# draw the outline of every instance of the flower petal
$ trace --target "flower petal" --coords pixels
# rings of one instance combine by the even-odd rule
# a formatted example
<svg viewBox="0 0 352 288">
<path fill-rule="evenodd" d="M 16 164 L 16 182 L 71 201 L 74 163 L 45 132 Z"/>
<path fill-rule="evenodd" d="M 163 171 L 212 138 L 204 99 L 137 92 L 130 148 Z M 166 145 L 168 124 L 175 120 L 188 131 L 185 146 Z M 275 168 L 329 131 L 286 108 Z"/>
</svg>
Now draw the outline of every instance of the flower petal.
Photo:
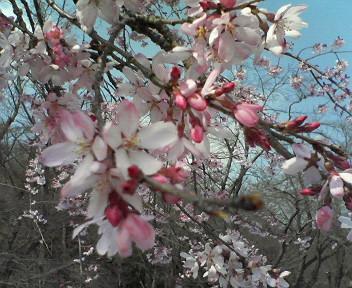
<svg viewBox="0 0 352 288">
<path fill-rule="evenodd" d="M 138 134 L 140 141 L 139 146 L 146 149 L 156 149 L 163 148 L 175 142 L 178 138 L 178 134 L 176 126 L 170 122 L 165 122 L 159 121 L 149 126 L 142 128 Z"/>
<path fill-rule="evenodd" d="M 294 158 L 289 159 L 284 162 L 282 167 L 285 174 L 290 175 L 295 175 L 305 169 L 308 163 L 307 161 L 301 158 L 297 157 L 292 157 Z"/>
<path fill-rule="evenodd" d="M 333 177 L 332 175 L 330 182 L 329 181 L 330 192 L 332 195 L 333 196 L 338 198 L 342 198 L 344 194 L 344 185 L 342 180 L 339 176 L 335 175 Z"/>
<path fill-rule="evenodd" d="M 40 160 L 42 164 L 48 167 L 52 167 L 70 164 L 79 156 L 79 147 L 77 144 L 70 142 L 65 142 L 56 144 L 50 146 L 44 150 L 42 152 L 40 156 Z"/>
<path fill-rule="evenodd" d="M 100 136 L 96 136 L 95 140 L 94 141 L 92 146 L 92 150 L 98 161 L 100 161 L 104 160 L 107 156 L 107 145 L 104 141 Z"/>
<path fill-rule="evenodd" d="M 119 128 L 111 122 L 107 122 L 103 130 L 103 138 L 106 143 L 113 149 L 115 149 L 119 147 L 122 143 L 121 132 Z"/>
<path fill-rule="evenodd" d="M 132 165 L 137 165 L 142 171 L 145 175 L 150 175 L 154 174 L 159 171 L 162 167 L 162 162 L 156 159 L 150 155 L 143 151 L 130 151 L 129 154 L 129 158 Z"/>
</svg>

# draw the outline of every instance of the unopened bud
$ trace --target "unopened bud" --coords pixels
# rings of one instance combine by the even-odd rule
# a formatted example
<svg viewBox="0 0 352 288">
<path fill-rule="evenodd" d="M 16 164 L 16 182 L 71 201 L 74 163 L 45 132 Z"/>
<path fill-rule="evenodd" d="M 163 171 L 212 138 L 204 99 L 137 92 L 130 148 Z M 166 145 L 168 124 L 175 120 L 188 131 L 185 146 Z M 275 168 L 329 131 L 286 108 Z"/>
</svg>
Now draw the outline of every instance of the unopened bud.
<svg viewBox="0 0 352 288">
<path fill-rule="evenodd" d="M 136 165 L 133 165 L 128 168 L 128 174 L 130 178 L 135 179 L 140 177 L 141 173 L 141 172 L 140 168 Z"/>
<path fill-rule="evenodd" d="M 122 188 L 123 192 L 127 194 L 132 195 L 134 194 L 138 186 L 138 181 L 134 179 L 130 179 L 122 184 Z"/>
<path fill-rule="evenodd" d="M 303 196 L 314 196 L 318 194 L 321 190 L 321 187 L 319 186 L 315 186 L 317 187 L 311 187 L 302 189 L 299 193 Z"/>
<path fill-rule="evenodd" d="M 217 9 L 217 4 L 212 2 L 208 0 L 203 0 L 205 1 L 200 1 L 199 5 L 200 3 L 200 5 L 205 11 L 211 9 Z"/>
<path fill-rule="evenodd" d="M 222 88 L 223 88 L 224 93 L 228 93 L 232 91 L 233 91 L 236 86 L 236 83 L 234 82 L 230 82 L 226 83 L 225 86 L 224 84 Z"/>
<path fill-rule="evenodd" d="M 176 82 L 180 79 L 181 75 L 181 69 L 179 67 L 175 66 L 173 67 L 172 68 L 170 73 L 171 79 L 171 81 Z"/>
<path fill-rule="evenodd" d="M 202 142 L 204 138 L 204 134 L 203 127 L 202 127 L 199 125 L 195 125 L 191 130 L 191 137 L 193 141 L 197 143 L 201 143 Z"/>
<path fill-rule="evenodd" d="M 194 93 L 194 94 L 187 98 L 189 105 L 194 109 L 198 111 L 203 111 L 208 107 L 207 102 L 200 94 L 196 93 Z"/>
<path fill-rule="evenodd" d="M 289 121 L 285 124 L 285 128 L 287 129 L 291 129 L 299 127 L 307 118 L 307 116 L 305 115 L 301 115 L 303 116 L 300 116 L 291 121 Z"/>
<path fill-rule="evenodd" d="M 186 109 L 188 104 L 187 103 L 186 99 L 182 95 L 178 93 L 178 94 L 175 95 L 175 102 L 176 106 L 182 110 L 185 110 Z"/>
<path fill-rule="evenodd" d="M 220 2 L 224 7 L 228 9 L 233 8 L 236 4 L 236 0 L 220 0 Z"/>
<path fill-rule="evenodd" d="M 315 130 L 320 127 L 320 122 L 314 122 L 307 124 L 302 127 L 301 132 L 311 132 Z"/>
</svg>

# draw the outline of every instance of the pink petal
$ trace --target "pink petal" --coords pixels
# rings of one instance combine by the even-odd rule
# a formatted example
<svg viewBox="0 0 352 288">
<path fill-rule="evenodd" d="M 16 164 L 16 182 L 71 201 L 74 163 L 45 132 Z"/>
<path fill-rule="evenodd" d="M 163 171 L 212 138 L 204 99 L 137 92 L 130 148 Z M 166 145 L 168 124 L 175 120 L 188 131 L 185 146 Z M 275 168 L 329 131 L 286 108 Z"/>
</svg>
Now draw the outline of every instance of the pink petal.
<svg viewBox="0 0 352 288">
<path fill-rule="evenodd" d="M 128 257 L 132 255 L 132 243 L 128 229 L 121 227 L 119 230 L 119 232 L 116 241 L 119 254 L 123 257 Z"/>
<path fill-rule="evenodd" d="M 194 93 L 194 94 L 188 97 L 187 99 L 190 106 L 194 109 L 198 111 L 204 111 L 207 107 L 208 106 L 207 102 L 200 94 L 196 93 Z"/>
<path fill-rule="evenodd" d="M 65 110 L 64 109 L 61 113 L 60 117 L 61 121 L 60 126 L 62 131 L 67 139 L 72 142 L 80 142 L 84 140 L 83 131 L 75 122 L 75 117 L 74 119 L 73 114 Z"/>
<path fill-rule="evenodd" d="M 70 164 L 71 163 L 79 156 L 78 152 L 80 147 L 76 144 L 71 142 L 62 142 L 64 143 L 59 143 L 51 146 L 42 151 L 40 158 L 41 163 L 46 166 L 48 167 L 52 167 Z"/>
<path fill-rule="evenodd" d="M 235 49 L 233 48 L 233 44 L 235 43 L 234 39 L 230 32 L 226 31 L 220 36 L 219 41 L 218 54 L 219 58 L 223 60 L 225 62 L 230 62 L 234 57 L 235 53 Z"/>
<path fill-rule="evenodd" d="M 72 114 L 72 115 L 74 122 L 78 128 L 82 131 L 84 135 L 89 141 L 93 139 L 95 132 L 95 127 L 94 123 L 90 117 L 85 113 L 81 112 L 76 112 Z"/>
<path fill-rule="evenodd" d="M 140 216 L 133 214 L 129 214 L 129 215 L 122 225 L 124 229 L 128 230 L 130 238 L 136 243 L 137 247 L 144 251 L 145 250 L 151 249 L 154 245 L 155 239 L 155 233 L 154 229 L 147 221 L 143 220 Z"/>
<path fill-rule="evenodd" d="M 258 124 L 259 120 L 259 118 L 255 111 L 246 108 L 242 106 L 244 104 L 238 104 L 234 110 L 234 115 L 237 120 L 243 125 L 247 127 L 254 127 Z"/>
</svg>

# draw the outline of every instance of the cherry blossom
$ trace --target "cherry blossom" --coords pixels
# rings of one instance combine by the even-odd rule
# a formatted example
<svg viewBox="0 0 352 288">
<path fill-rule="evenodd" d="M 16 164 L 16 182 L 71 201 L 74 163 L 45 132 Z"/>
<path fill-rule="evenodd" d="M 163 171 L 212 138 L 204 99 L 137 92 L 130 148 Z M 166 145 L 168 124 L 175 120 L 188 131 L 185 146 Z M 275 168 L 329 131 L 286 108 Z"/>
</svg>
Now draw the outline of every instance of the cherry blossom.
<svg viewBox="0 0 352 288">
<path fill-rule="evenodd" d="M 266 43 L 270 50 L 276 54 L 282 53 L 285 49 L 286 43 L 285 36 L 292 37 L 299 37 L 301 34 L 299 30 L 308 26 L 306 22 L 302 21 L 299 16 L 303 11 L 307 9 L 307 6 L 303 5 L 296 6 L 288 5 L 283 6 L 277 11 L 273 20 L 274 24 L 270 26 L 269 30 L 267 33 Z"/>
<path fill-rule="evenodd" d="M 321 165 L 321 161 L 320 157 L 316 154 L 312 154 L 312 151 L 306 146 L 302 144 L 293 144 L 292 146 L 295 153 L 296 157 L 290 159 L 285 161 L 282 167 L 284 172 L 289 175 L 295 175 L 300 172 L 304 170 L 304 175 L 305 185 L 312 184 L 319 184 L 321 180 L 320 173 L 318 169 Z"/>
<path fill-rule="evenodd" d="M 71 163 L 80 156 L 86 155 L 92 151 L 97 159 L 101 160 L 105 159 L 107 151 L 107 146 L 99 136 L 94 139 L 95 127 L 93 122 L 84 112 L 79 112 L 71 113 L 67 111 L 63 111 L 63 115 L 61 119 L 60 127 L 67 141 L 55 144 L 45 149 L 41 155 L 41 162 L 45 165 L 51 167 L 69 164 Z"/>
<path fill-rule="evenodd" d="M 119 6 L 117 4 L 123 3 L 123 1 L 106 0 L 98 1 L 83 0 L 79 0 L 76 4 L 77 10 L 77 16 L 82 27 L 84 31 L 89 33 L 93 28 L 97 18 L 99 16 L 111 24 L 114 22 L 114 19 L 118 19 Z"/>
</svg>

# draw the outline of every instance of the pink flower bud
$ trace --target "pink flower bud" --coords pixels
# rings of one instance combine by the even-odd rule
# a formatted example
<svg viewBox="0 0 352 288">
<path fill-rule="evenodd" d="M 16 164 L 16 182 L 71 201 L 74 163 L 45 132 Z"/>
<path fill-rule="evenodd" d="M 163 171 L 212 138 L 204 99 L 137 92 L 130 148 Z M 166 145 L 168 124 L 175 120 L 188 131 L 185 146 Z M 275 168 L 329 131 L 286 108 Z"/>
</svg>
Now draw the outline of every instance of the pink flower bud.
<svg viewBox="0 0 352 288">
<path fill-rule="evenodd" d="M 236 83 L 234 82 L 230 82 L 226 83 L 225 86 L 224 84 L 222 88 L 223 88 L 224 93 L 228 93 L 232 91 L 233 91 L 236 86 Z"/>
<path fill-rule="evenodd" d="M 178 93 L 178 94 L 175 95 L 175 102 L 176 106 L 180 108 L 181 110 L 185 110 L 186 109 L 188 104 L 187 103 L 186 99 L 182 95 Z"/>
<path fill-rule="evenodd" d="M 269 140 L 266 134 L 264 134 L 264 132 L 258 129 L 253 127 L 254 128 L 246 128 L 244 131 L 245 138 L 247 143 L 252 147 L 258 146 L 262 147 L 265 151 L 269 151 L 271 149 L 271 145 Z"/>
<path fill-rule="evenodd" d="M 315 130 L 320 127 L 320 122 L 314 122 L 307 124 L 302 127 L 302 129 L 300 129 L 300 132 L 311 132 Z"/>
<path fill-rule="evenodd" d="M 207 102 L 202 96 L 197 93 L 194 93 L 194 94 L 187 98 L 189 105 L 194 109 L 198 111 L 204 111 L 207 107 Z"/>
<path fill-rule="evenodd" d="M 229 82 L 225 84 L 221 87 L 217 89 L 216 88 L 215 95 L 216 96 L 218 97 L 226 93 L 228 93 L 232 91 L 233 91 L 236 86 L 237 85 L 233 82 Z"/>
<path fill-rule="evenodd" d="M 321 190 L 321 187 L 319 186 L 315 186 L 317 187 L 311 187 L 302 189 L 299 193 L 303 196 L 314 196 L 318 194 Z"/>
<path fill-rule="evenodd" d="M 140 177 L 141 173 L 141 171 L 137 165 L 133 165 L 128 168 L 128 174 L 130 178 L 135 179 Z"/>
<path fill-rule="evenodd" d="M 49 40 L 52 45 L 54 45 L 58 44 L 63 37 L 64 35 L 63 31 L 58 27 L 57 26 L 53 26 L 49 32 L 45 33 L 46 38 Z"/>
<path fill-rule="evenodd" d="M 208 0 L 203 0 L 205 1 L 200 1 L 199 5 L 200 3 L 200 5 L 205 11 L 211 9 L 217 9 L 217 4 L 212 2 Z"/>
<path fill-rule="evenodd" d="M 299 127 L 308 117 L 305 115 L 301 115 L 303 116 L 300 116 L 291 121 L 289 121 L 285 124 L 285 128 L 287 129 L 291 129 Z"/>
<path fill-rule="evenodd" d="M 228 9 L 233 8 L 236 4 L 236 0 L 220 0 L 220 2 L 224 7 Z"/>
<path fill-rule="evenodd" d="M 191 130 L 191 137 L 193 141 L 197 143 L 201 143 L 202 142 L 204 138 L 204 134 L 203 127 L 197 124 Z"/>
<path fill-rule="evenodd" d="M 257 112 L 262 111 L 263 107 L 259 105 L 253 104 L 243 103 L 239 103 L 241 104 L 236 104 L 233 109 L 233 113 L 236 119 L 243 125 L 247 127 L 254 127 L 258 124 L 259 120 L 259 118 L 257 114 Z"/>
<path fill-rule="evenodd" d="M 132 195 L 134 194 L 138 186 L 138 181 L 134 179 L 130 179 L 122 184 L 122 188 L 123 192 L 127 194 Z"/>
<path fill-rule="evenodd" d="M 217 97 L 221 96 L 225 93 L 223 88 L 222 87 L 215 90 L 215 96 Z"/>
<path fill-rule="evenodd" d="M 333 211 L 331 207 L 327 206 L 324 206 L 318 210 L 316 216 L 316 222 L 317 228 L 323 231 L 328 231 L 331 229 L 333 221 Z"/>
<path fill-rule="evenodd" d="M 170 73 L 171 77 L 171 81 L 176 82 L 180 79 L 181 75 L 181 69 L 179 67 L 175 66 L 173 67 L 172 68 Z"/>
</svg>

